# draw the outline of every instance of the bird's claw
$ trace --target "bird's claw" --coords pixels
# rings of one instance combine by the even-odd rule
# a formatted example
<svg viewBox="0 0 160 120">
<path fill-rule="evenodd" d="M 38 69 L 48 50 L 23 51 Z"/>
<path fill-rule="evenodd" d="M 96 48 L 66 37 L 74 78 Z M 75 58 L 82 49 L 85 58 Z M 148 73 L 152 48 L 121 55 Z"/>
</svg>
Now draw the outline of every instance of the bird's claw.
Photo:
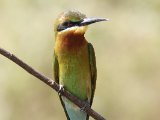
<svg viewBox="0 0 160 120">
<path fill-rule="evenodd" d="M 58 95 L 61 96 L 61 94 L 64 90 L 64 86 L 60 84 L 59 86 Z"/>
<path fill-rule="evenodd" d="M 54 83 L 53 79 L 51 82 L 50 80 L 50 84 L 53 85 Z"/>
<path fill-rule="evenodd" d="M 90 105 L 88 101 L 87 100 L 85 104 L 81 109 L 80 107 L 80 111 L 86 112 L 85 111 L 85 109 L 88 107 L 90 107 Z"/>
</svg>

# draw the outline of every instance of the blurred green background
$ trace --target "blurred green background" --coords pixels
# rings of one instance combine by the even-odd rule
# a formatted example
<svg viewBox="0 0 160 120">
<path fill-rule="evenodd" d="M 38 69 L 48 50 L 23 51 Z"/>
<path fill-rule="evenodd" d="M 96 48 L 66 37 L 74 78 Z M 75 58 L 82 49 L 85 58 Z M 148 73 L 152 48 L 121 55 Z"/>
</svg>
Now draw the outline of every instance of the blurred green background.
<svg viewBox="0 0 160 120">
<path fill-rule="evenodd" d="M 10 51 L 33 67 L 47 76 L 52 78 L 52 58 L 54 42 L 54 37 L 53 24 L 57 15 L 63 11 L 71 9 L 80 11 L 90 17 L 99 17 L 110 18 L 110 21 L 98 23 L 90 26 L 85 36 L 95 47 L 97 62 L 98 74 L 97 87 L 93 105 L 93 109 L 105 117 L 109 120 L 160 120 L 160 0 L 83 0 L 79 1 L 73 0 L 6 0 L 0 0 L 0 47 Z M 0 120 L 66 120 L 65 116 L 58 97 L 57 93 L 40 81 L 26 72 L 18 66 L 7 59 L 0 55 Z"/>
</svg>

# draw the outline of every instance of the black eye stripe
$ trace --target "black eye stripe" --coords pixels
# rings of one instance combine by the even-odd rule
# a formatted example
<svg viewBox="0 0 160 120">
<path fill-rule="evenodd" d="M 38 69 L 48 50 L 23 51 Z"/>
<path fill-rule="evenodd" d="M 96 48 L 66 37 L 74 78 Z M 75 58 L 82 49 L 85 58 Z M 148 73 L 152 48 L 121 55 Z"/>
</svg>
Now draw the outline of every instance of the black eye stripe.
<svg viewBox="0 0 160 120">
<path fill-rule="evenodd" d="M 61 31 L 74 26 L 80 26 L 81 21 L 75 22 L 69 21 L 67 21 L 59 25 L 58 26 L 57 31 Z"/>
<path fill-rule="evenodd" d="M 80 22 L 76 22 L 69 21 L 65 22 L 61 25 L 66 26 L 75 26 L 80 24 Z"/>
<path fill-rule="evenodd" d="M 68 20 L 67 22 L 65 22 L 61 25 L 65 26 L 68 26 L 69 22 Z"/>
</svg>

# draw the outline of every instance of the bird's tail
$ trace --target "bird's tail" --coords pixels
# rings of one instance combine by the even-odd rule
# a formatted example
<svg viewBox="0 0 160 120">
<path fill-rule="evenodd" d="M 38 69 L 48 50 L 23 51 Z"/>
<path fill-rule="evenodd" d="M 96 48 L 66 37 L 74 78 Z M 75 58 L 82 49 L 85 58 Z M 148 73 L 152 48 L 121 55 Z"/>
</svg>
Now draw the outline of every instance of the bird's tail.
<svg viewBox="0 0 160 120">
<path fill-rule="evenodd" d="M 64 104 L 64 108 L 68 117 L 68 120 L 88 120 L 89 118 L 89 117 L 86 112 L 83 111 L 71 102 L 67 99 L 63 97 L 62 96 L 62 100 Z"/>
</svg>

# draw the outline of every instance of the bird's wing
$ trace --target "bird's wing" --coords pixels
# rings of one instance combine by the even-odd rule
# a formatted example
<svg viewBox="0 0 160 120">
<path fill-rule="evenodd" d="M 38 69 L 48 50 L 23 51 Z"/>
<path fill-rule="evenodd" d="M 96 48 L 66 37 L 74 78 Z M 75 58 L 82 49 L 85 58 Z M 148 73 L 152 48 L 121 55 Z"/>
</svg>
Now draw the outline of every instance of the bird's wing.
<svg viewBox="0 0 160 120">
<path fill-rule="evenodd" d="M 54 51 L 53 60 L 53 70 L 54 78 L 55 82 L 59 84 L 59 65 L 57 57 Z M 71 120 L 70 119 L 68 115 L 63 101 L 62 100 L 61 96 L 59 96 L 60 100 L 65 112 L 67 119 L 67 120 Z"/>
<path fill-rule="evenodd" d="M 54 52 L 53 59 L 53 73 L 55 81 L 55 82 L 59 84 L 59 66 L 56 54 Z"/>
<path fill-rule="evenodd" d="M 89 58 L 90 67 L 91 73 L 91 91 L 92 91 L 91 95 L 90 106 L 92 105 L 94 94 L 96 86 L 97 73 L 96 64 L 96 59 L 94 49 L 91 43 L 88 43 Z"/>
</svg>

